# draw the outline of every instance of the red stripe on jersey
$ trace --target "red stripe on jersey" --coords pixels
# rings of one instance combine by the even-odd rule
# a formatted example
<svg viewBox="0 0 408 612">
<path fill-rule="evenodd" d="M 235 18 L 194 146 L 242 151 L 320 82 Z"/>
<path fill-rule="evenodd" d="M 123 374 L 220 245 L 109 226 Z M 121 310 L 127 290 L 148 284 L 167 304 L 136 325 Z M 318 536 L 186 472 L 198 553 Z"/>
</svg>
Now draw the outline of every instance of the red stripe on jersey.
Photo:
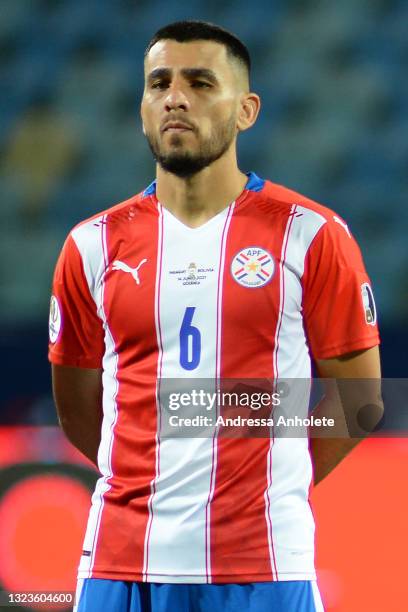
<svg viewBox="0 0 408 612">
<path fill-rule="evenodd" d="M 221 356 L 221 378 L 273 379 L 273 355 L 277 322 L 280 286 L 280 260 L 283 240 L 290 207 L 276 205 L 276 215 L 264 215 L 263 206 L 274 206 L 245 191 L 243 198 L 237 201 L 236 209 L 232 218 L 227 241 L 224 272 Z M 211 506 L 211 573 L 214 581 L 219 582 L 231 581 L 231 575 L 245 575 L 247 580 L 273 580 L 276 575 L 273 550 L 270 550 L 268 534 L 270 527 L 266 519 L 265 494 L 268 484 L 268 456 L 270 445 L 270 438 L 227 438 L 222 436 L 218 438 L 218 449 L 215 491 Z M 236 254 L 255 245 L 268 251 L 274 259 L 275 267 L 272 279 L 264 286 L 252 288 L 241 285 L 232 277 L 231 264 Z M 265 224 L 265 218 L 273 218 L 273 225 Z M 230 527 L 233 523 L 235 536 L 231 538 Z M 236 416 L 233 412 L 233 408 L 227 416 Z M 247 215 L 250 210 L 250 223 Z"/>
<path fill-rule="evenodd" d="M 216 389 L 220 375 L 220 349 L 222 341 L 222 311 L 223 267 L 225 267 L 225 261 L 226 241 L 231 220 L 235 205 L 235 203 L 229 207 L 227 218 L 223 228 L 221 244 L 217 285 L 217 312 L 216 335 L 216 365 L 215 369 L 216 379 Z M 210 489 L 206 507 L 206 523 L 205 546 L 206 574 L 207 582 L 211 582 L 210 577 L 212 573 L 211 564 L 211 539 L 212 529 L 211 514 L 212 510 L 211 505 L 213 500 L 216 482 L 217 462 L 217 440 L 215 431 L 212 442 L 212 461 L 210 483 Z"/>
<path fill-rule="evenodd" d="M 92 577 L 106 577 L 106 571 L 114 573 L 115 559 L 124 579 L 127 573 L 141 580 L 143 570 L 145 534 L 149 518 L 148 504 L 151 493 L 151 484 L 156 474 L 156 459 L 155 448 L 151 441 L 155 438 L 157 425 L 156 412 L 156 387 L 158 352 L 155 318 L 155 294 L 157 251 L 157 212 L 145 198 L 128 208 L 123 208 L 108 215 L 106 226 L 106 239 L 108 267 L 105 275 L 104 308 L 118 359 L 116 371 L 117 385 L 116 401 L 117 413 L 111 440 L 112 448 L 110 465 L 113 476 L 107 480 L 111 488 L 105 493 L 92 570 Z M 121 267 L 113 268 L 114 261 L 119 261 Z M 138 457 L 137 465 L 128 459 Z"/>
</svg>

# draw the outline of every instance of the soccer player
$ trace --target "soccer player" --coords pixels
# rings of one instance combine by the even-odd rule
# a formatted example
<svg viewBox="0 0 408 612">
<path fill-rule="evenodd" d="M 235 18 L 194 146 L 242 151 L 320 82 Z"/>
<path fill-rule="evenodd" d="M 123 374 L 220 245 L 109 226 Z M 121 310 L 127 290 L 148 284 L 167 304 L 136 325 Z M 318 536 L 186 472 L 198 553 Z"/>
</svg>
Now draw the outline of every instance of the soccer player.
<svg viewBox="0 0 408 612">
<path fill-rule="evenodd" d="M 72 443 L 97 465 L 100 475 L 94 492 L 78 571 L 77 612 L 202 612 L 206 611 L 307 612 L 323 610 L 314 569 L 314 523 L 308 500 L 313 460 L 316 483 L 330 472 L 357 440 L 311 439 L 281 437 L 228 439 L 215 434 L 204 437 L 173 437 L 163 435 L 164 416 L 160 396 L 162 382 L 168 379 L 310 379 L 312 357 L 322 378 L 380 378 L 375 303 L 360 252 L 345 222 L 329 209 L 251 172 L 243 173 L 237 166 L 236 143 L 238 134 L 255 124 L 261 100 L 249 87 L 250 58 L 246 47 L 234 35 L 215 25 L 197 21 L 172 23 L 158 31 L 147 47 L 145 58 L 145 83 L 141 111 L 144 132 L 157 163 L 156 179 L 141 193 L 77 225 L 68 235 L 56 267 L 51 301 L 49 357 L 52 363 L 54 393 L 61 426 Z"/>
</svg>

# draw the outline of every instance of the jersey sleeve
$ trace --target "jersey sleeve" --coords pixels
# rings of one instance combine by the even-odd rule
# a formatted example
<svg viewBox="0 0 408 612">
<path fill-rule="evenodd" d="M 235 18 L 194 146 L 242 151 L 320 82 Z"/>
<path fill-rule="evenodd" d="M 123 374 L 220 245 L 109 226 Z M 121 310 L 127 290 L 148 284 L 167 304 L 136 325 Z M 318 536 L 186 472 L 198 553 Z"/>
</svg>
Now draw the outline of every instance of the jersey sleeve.
<svg viewBox="0 0 408 612">
<path fill-rule="evenodd" d="M 303 312 L 305 328 L 311 352 L 314 359 L 326 359 L 346 354 L 358 350 L 368 349 L 380 343 L 375 304 L 370 281 L 365 268 L 359 247 L 351 235 L 345 222 L 335 216 L 323 225 L 310 245 L 306 256 L 304 273 L 302 278 L 303 292 Z"/>
<path fill-rule="evenodd" d="M 89 368 L 102 368 L 102 357 L 104 353 L 104 340 L 103 323 L 97 313 L 96 304 L 90 292 L 85 274 L 81 255 L 74 240 L 70 233 L 63 247 L 55 268 L 50 306 L 49 329 L 49 359 L 53 364 Z"/>
</svg>

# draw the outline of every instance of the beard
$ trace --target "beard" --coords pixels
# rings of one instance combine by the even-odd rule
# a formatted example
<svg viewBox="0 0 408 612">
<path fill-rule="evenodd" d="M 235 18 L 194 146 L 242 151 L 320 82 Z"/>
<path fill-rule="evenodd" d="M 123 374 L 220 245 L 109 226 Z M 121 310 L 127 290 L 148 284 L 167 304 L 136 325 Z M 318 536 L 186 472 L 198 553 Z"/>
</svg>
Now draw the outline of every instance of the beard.
<svg viewBox="0 0 408 612">
<path fill-rule="evenodd" d="M 180 150 L 183 144 L 183 140 L 181 136 L 177 134 L 171 135 L 171 144 L 174 148 L 171 152 L 164 153 L 158 139 L 151 134 L 146 132 L 146 136 L 149 146 L 156 161 L 164 170 L 181 178 L 186 178 L 191 177 L 217 160 L 228 150 L 235 136 L 235 119 L 232 115 L 230 118 L 213 130 L 211 136 L 200 144 L 199 151 L 195 153 Z"/>
</svg>

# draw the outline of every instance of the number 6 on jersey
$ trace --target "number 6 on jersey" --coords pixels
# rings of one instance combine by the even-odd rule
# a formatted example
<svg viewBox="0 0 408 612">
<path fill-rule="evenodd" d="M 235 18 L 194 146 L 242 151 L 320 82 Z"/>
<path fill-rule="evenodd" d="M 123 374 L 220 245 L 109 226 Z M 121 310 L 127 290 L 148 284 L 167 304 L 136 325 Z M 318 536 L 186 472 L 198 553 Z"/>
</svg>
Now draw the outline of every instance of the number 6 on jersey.
<svg viewBox="0 0 408 612">
<path fill-rule="evenodd" d="M 191 324 L 195 311 L 195 307 L 187 307 L 184 315 L 179 334 L 180 342 L 180 363 L 184 370 L 193 370 L 197 368 L 199 364 L 201 355 L 201 335 L 199 329 Z"/>
</svg>

